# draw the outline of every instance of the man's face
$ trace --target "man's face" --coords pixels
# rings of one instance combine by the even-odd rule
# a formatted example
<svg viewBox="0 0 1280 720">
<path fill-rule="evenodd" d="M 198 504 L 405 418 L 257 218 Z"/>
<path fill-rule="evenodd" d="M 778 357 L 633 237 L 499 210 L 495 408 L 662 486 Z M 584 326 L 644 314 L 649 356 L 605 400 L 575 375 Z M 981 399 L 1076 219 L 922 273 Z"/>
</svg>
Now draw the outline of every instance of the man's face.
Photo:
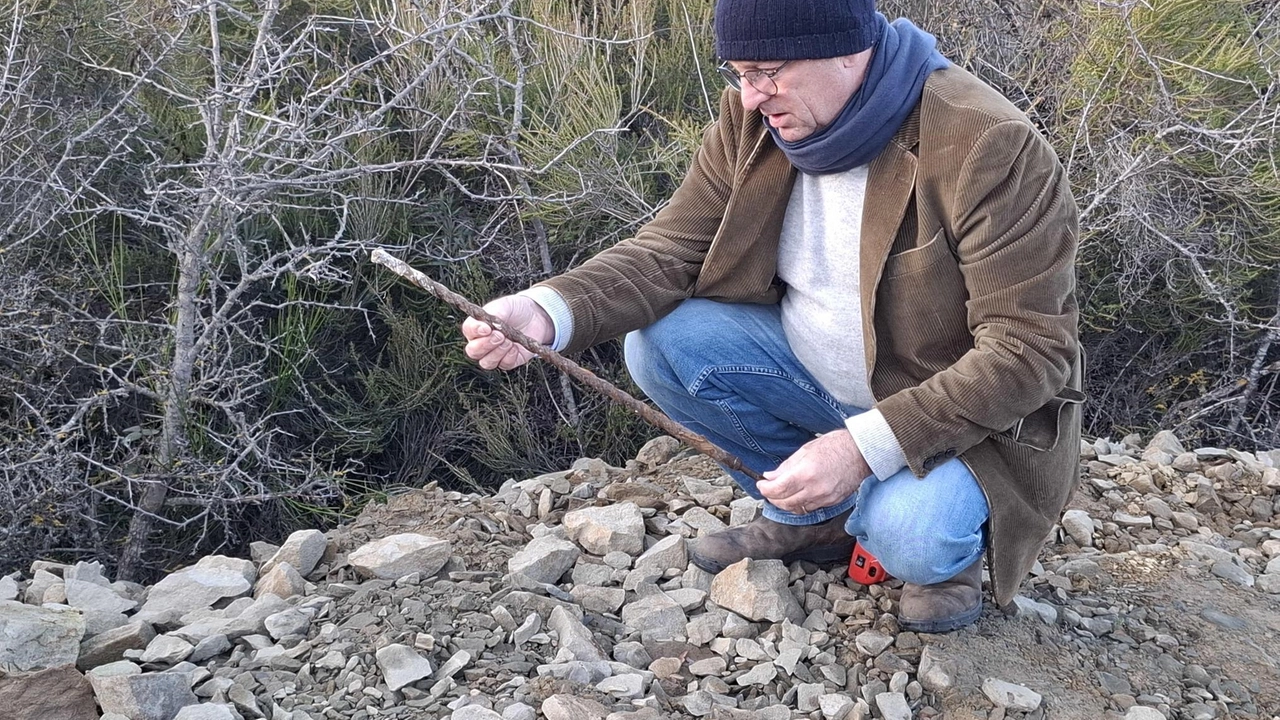
<svg viewBox="0 0 1280 720">
<path fill-rule="evenodd" d="M 791 142 L 799 141 L 830 125 L 860 86 L 870 57 L 869 50 L 858 54 L 834 58 L 789 61 L 772 79 L 777 91 L 772 95 L 762 92 L 750 83 L 742 82 L 741 97 L 744 108 L 750 110 L 758 109 L 784 140 Z M 770 70 L 783 64 L 779 61 L 744 61 L 729 63 L 740 74 L 753 70 Z"/>
</svg>

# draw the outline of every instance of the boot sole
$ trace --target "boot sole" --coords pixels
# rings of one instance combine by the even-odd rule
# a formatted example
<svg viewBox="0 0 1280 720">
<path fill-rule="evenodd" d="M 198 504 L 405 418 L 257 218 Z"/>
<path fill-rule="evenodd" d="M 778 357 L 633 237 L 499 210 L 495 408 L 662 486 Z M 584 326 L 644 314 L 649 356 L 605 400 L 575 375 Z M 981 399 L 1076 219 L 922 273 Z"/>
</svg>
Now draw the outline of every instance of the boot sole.
<svg viewBox="0 0 1280 720">
<path fill-rule="evenodd" d="M 950 632 L 959 629 L 975 622 L 982 614 L 983 605 L 980 601 L 977 606 L 962 614 L 946 618 L 934 620 L 912 620 L 899 616 L 899 629 L 913 632 L 934 634 Z"/>
<path fill-rule="evenodd" d="M 796 551 L 783 556 L 779 560 L 788 565 L 797 561 L 807 561 L 820 566 L 830 566 L 838 564 L 848 564 L 852 554 L 854 541 L 852 537 L 847 545 L 842 543 L 837 545 L 823 546 Z M 701 555 L 694 550 L 689 550 L 689 558 L 692 563 L 705 571 L 715 574 L 722 572 L 729 565 Z"/>
</svg>

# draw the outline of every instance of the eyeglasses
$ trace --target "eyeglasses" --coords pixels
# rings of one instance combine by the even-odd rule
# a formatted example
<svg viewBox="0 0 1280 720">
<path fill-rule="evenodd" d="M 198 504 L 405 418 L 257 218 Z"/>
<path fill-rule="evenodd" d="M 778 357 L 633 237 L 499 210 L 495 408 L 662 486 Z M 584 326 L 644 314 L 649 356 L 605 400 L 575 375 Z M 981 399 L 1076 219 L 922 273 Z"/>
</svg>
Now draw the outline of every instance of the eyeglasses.
<svg viewBox="0 0 1280 720">
<path fill-rule="evenodd" d="M 777 94 L 778 90 L 774 77 L 791 61 L 787 60 L 775 67 L 767 69 L 752 69 L 740 74 L 726 61 L 721 63 L 716 69 L 730 87 L 740 91 L 744 79 L 755 89 L 765 95 L 770 96 Z"/>
</svg>

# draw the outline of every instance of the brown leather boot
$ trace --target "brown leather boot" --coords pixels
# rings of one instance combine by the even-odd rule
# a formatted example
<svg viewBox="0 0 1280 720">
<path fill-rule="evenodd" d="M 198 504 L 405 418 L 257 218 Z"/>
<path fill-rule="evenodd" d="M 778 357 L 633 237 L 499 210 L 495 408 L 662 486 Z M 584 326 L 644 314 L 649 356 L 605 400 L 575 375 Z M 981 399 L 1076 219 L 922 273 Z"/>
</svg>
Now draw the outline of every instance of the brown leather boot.
<svg viewBox="0 0 1280 720">
<path fill-rule="evenodd" d="M 953 631 L 970 624 L 978 619 L 982 610 L 982 592 L 981 583 L 982 557 L 949 580 L 929 585 L 905 583 L 900 597 L 898 617 L 900 629 L 921 633 L 941 633 Z"/>
<path fill-rule="evenodd" d="M 757 560 L 779 559 L 786 563 L 803 560 L 826 566 L 849 562 L 855 539 L 844 531 L 844 524 L 851 510 L 825 522 L 813 525 L 788 525 L 775 522 L 762 516 L 744 525 L 733 527 L 705 536 L 694 543 L 689 555 L 693 564 L 711 573 L 719 573 L 727 567 L 747 557 Z"/>
</svg>

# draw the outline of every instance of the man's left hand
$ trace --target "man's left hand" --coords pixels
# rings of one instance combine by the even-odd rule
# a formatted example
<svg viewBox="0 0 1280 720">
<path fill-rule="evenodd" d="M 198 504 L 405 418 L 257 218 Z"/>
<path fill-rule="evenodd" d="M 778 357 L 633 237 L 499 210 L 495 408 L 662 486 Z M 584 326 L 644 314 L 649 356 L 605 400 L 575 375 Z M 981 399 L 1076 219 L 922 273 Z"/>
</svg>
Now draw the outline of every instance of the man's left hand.
<svg viewBox="0 0 1280 720">
<path fill-rule="evenodd" d="M 864 479 L 872 474 L 870 469 L 849 432 L 844 427 L 820 436 L 802 446 L 774 470 L 762 473 L 766 480 L 756 484 L 762 495 L 776 506 L 792 513 L 805 514 L 840 503 L 857 491 Z"/>
</svg>

